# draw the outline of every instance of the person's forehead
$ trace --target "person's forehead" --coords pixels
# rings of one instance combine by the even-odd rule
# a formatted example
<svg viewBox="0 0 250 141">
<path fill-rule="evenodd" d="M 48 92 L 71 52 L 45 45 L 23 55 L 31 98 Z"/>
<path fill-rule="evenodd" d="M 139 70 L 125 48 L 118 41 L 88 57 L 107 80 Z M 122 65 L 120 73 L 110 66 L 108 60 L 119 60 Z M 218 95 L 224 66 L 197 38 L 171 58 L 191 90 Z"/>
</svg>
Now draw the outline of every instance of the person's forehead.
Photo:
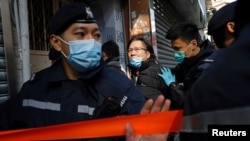
<svg viewBox="0 0 250 141">
<path fill-rule="evenodd" d="M 92 30 L 96 31 L 100 31 L 99 27 L 97 23 L 74 23 L 70 25 L 67 29 L 68 30 L 74 30 L 72 31 L 79 30 L 89 30 L 94 31 Z"/>
<path fill-rule="evenodd" d="M 172 48 L 176 49 L 177 50 L 183 48 L 187 46 L 187 43 L 183 40 L 179 38 L 175 40 L 171 40 L 171 44 Z"/>
<path fill-rule="evenodd" d="M 175 40 L 171 40 L 171 45 L 182 46 L 182 45 L 186 45 L 187 43 L 187 42 L 179 38 Z"/>
<path fill-rule="evenodd" d="M 136 40 L 132 42 L 129 47 L 131 48 L 132 47 L 144 47 L 145 46 L 142 41 L 138 40 Z"/>
</svg>

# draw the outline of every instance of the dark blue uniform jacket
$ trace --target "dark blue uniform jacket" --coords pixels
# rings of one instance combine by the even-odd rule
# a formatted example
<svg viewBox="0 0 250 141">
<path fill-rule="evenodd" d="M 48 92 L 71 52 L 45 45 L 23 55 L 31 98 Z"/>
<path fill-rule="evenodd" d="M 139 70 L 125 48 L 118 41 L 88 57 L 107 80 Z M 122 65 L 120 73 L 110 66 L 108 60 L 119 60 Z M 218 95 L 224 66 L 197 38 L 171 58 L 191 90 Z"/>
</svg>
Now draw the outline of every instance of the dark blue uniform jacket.
<svg viewBox="0 0 250 141">
<path fill-rule="evenodd" d="M 181 135 L 181 139 L 187 141 L 205 141 L 209 140 L 207 134 L 199 133 L 199 127 L 203 127 L 207 129 L 207 125 L 218 124 L 249 124 L 250 94 L 250 64 L 249 66 L 250 58 L 250 42 L 249 38 L 250 28 L 250 24 L 243 29 L 234 43 L 226 49 L 217 53 L 215 60 L 201 76 L 196 82 L 193 87 L 190 94 L 187 98 L 185 105 L 184 112 L 184 118 L 188 117 L 189 121 L 189 125 L 193 125 L 196 129 L 190 127 L 183 131 Z"/>
<path fill-rule="evenodd" d="M 196 56 L 188 58 L 185 58 L 183 62 L 177 65 L 175 68 L 171 69 L 174 74 L 175 74 L 177 82 L 179 83 L 183 83 L 184 86 L 183 86 L 176 84 L 176 86 L 170 86 L 170 93 L 172 97 L 171 100 L 172 100 L 171 104 L 172 104 L 173 109 L 183 109 L 184 102 L 186 98 L 187 94 L 188 95 L 191 88 L 196 81 L 200 76 L 202 73 L 206 68 L 204 64 L 204 63 L 208 64 L 207 63 L 205 60 L 214 52 L 214 47 L 209 40 L 205 40 L 200 46 L 201 50 L 200 51 Z"/>
<path fill-rule="evenodd" d="M 71 80 L 67 79 L 60 60 L 56 62 L 50 67 L 35 73 L 29 81 L 25 82 L 19 94 L 11 98 L 1 105 L 0 110 L 0 129 L 3 130 L 21 128 L 37 127 L 70 122 L 88 120 L 92 118 L 94 109 L 100 104 L 100 100 L 106 97 L 113 96 L 117 98 L 121 102 L 122 100 L 126 102 L 122 108 L 122 114 L 135 114 L 139 113 L 145 101 L 144 97 L 134 85 L 132 81 L 128 79 L 125 75 L 105 67 L 103 61 L 99 67 L 85 74 L 79 80 Z"/>
</svg>

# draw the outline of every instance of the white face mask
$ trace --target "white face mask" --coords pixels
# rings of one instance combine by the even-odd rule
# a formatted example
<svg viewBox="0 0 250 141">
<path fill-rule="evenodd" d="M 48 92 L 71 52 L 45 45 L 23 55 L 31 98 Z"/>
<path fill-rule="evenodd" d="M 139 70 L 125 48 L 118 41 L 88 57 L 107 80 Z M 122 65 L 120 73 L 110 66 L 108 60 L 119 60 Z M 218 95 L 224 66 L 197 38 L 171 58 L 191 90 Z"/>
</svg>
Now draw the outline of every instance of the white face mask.
<svg viewBox="0 0 250 141">
<path fill-rule="evenodd" d="M 69 41 L 69 43 L 68 43 L 59 37 L 60 40 L 66 44 L 69 45 L 70 50 L 70 54 L 67 56 L 62 50 L 61 52 L 63 55 L 68 61 L 73 68 L 80 72 L 86 72 L 95 68 L 99 66 L 100 65 L 101 55 L 101 44 L 97 42 L 93 39 L 85 40 L 79 40 Z"/>
</svg>

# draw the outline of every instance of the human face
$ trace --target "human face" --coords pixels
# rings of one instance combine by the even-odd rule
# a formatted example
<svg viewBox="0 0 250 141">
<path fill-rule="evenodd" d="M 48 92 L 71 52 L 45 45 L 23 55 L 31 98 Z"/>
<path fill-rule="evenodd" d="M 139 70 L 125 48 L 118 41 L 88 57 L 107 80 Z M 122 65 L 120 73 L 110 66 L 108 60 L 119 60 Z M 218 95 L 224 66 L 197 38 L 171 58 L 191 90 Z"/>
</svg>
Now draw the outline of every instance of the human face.
<svg viewBox="0 0 250 141">
<path fill-rule="evenodd" d="M 173 40 L 171 41 L 172 49 L 173 47 L 174 51 L 182 51 L 184 52 L 186 57 L 191 57 L 193 55 L 192 52 L 197 46 L 197 44 L 196 40 L 191 40 L 189 43 L 179 38 L 175 40 Z"/>
<path fill-rule="evenodd" d="M 97 24 L 95 23 L 73 23 L 66 29 L 62 35 L 60 35 L 63 40 L 67 42 L 70 41 L 77 40 L 81 40 L 94 39 L 98 42 L 101 42 L 101 33 L 99 28 Z M 52 42 L 56 43 L 57 44 L 52 46 L 58 51 L 62 51 L 67 55 L 69 55 L 69 46 L 58 39 L 57 35 L 52 35 L 51 38 Z"/>
<path fill-rule="evenodd" d="M 128 49 L 128 55 L 129 59 L 140 57 L 141 57 L 143 61 L 144 61 L 150 58 L 150 54 L 147 50 L 145 45 L 142 41 L 138 40 L 134 40 L 136 41 L 132 41 Z"/>
</svg>

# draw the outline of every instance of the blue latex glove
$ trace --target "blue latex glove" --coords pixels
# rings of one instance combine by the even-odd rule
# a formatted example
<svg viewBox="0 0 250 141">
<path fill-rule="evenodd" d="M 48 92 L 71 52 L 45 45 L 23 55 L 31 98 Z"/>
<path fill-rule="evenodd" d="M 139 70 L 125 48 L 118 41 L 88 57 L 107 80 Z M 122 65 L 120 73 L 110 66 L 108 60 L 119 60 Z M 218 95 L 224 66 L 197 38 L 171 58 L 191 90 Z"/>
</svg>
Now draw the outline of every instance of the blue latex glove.
<svg viewBox="0 0 250 141">
<path fill-rule="evenodd" d="M 176 82 L 176 79 L 174 74 L 172 74 L 171 70 L 168 68 L 163 67 L 161 70 L 161 75 L 159 72 L 158 75 L 162 78 L 163 78 L 164 81 L 167 86 L 169 86 L 172 82 Z"/>
</svg>

